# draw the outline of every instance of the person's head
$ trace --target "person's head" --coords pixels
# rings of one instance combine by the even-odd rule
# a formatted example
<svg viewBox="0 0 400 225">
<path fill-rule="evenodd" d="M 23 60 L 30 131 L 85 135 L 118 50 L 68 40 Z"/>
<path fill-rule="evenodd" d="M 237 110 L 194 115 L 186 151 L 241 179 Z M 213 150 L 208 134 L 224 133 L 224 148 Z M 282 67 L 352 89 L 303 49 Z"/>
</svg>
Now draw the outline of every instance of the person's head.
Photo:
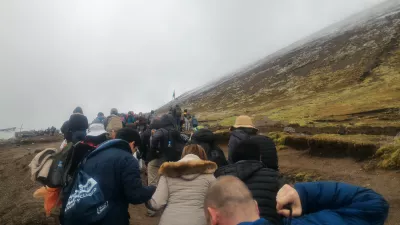
<svg viewBox="0 0 400 225">
<path fill-rule="evenodd" d="M 99 117 L 104 117 L 104 114 L 101 112 L 100 112 L 96 115 Z"/>
<path fill-rule="evenodd" d="M 245 115 L 241 115 L 236 118 L 235 123 L 230 129 L 231 131 L 237 129 L 243 129 L 251 131 L 253 131 L 255 134 L 258 130 L 254 125 L 251 118 L 249 116 Z"/>
<path fill-rule="evenodd" d="M 93 146 L 97 146 L 106 141 L 107 139 L 107 132 L 104 128 L 104 125 L 100 123 L 94 123 L 89 126 L 88 132 L 85 139 L 85 142 L 92 144 Z"/>
<path fill-rule="evenodd" d="M 78 106 L 78 107 L 75 108 L 73 112 L 74 113 L 84 114 L 83 113 L 83 112 L 82 108 Z"/>
<path fill-rule="evenodd" d="M 133 111 L 129 111 L 128 114 L 129 116 L 133 116 Z"/>
<path fill-rule="evenodd" d="M 251 193 L 243 182 L 238 178 L 231 176 L 221 176 L 211 185 L 206 194 L 204 202 L 204 208 L 208 224 L 213 225 L 236 225 L 242 222 L 251 222 L 259 219 L 259 212 L 257 203 L 253 198 Z"/>
<path fill-rule="evenodd" d="M 151 110 L 151 114 L 154 114 L 156 112 L 153 110 Z"/>
<path fill-rule="evenodd" d="M 115 114 L 113 115 L 118 115 L 118 110 L 116 108 L 112 108 L 110 112 L 111 115 Z"/>
<path fill-rule="evenodd" d="M 131 148 L 132 152 L 134 152 L 136 147 L 141 145 L 141 141 L 140 134 L 135 130 L 131 128 L 127 127 L 119 130 L 116 135 L 116 139 L 120 139 L 125 141 L 128 142 Z"/>
<path fill-rule="evenodd" d="M 182 153 L 182 158 L 187 155 L 189 154 L 193 154 L 198 156 L 199 158 L 203 160 L 207 160 L 207 156 L 205 151 L 200 145 L 194 144 L 190 144 L 186 146 L 185 146 Z"/>
<path fill-rule="evenodd" d="M 248 139 L 240 142 L 232 151 L 232 161 L 235 163 L 239 161 L 246 160 L 255 160 L 260 161 L 261 154 L 260 151 L 259 145 L 252 139 Z"/>
</svg>

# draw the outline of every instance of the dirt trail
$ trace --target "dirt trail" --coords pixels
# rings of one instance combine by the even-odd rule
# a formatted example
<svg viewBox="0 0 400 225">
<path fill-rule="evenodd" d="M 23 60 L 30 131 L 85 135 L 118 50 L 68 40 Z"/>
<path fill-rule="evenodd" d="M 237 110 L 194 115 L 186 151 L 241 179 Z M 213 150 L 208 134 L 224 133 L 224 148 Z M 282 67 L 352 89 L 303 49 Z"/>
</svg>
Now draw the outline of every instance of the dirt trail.
<svg viewBox="0 0 400 225">
<path fill-rule="evenodd" d="M 32 194 L 40 185 L 33 182 L 29 179 L 29 170 L 28 165 L 34 155 L 36 150 L 48 147 L 58 147 L 60 142 L 53 143 L 29 145 L 17 147 L 0 148 L 0 224 L 5 225 L 17 225 L 21 224 L 28 225 L 53 225 L 57 224 L 57 216 L 49 218 L 45 218 L 43 208 L 43 201 L 33 199 Z M 291 149 L 278 151 L 281 172 L 286 175 L 312 175 L 311 178 L 316 178 L 324 180 L 333 180 L 346 182 L 371 188 L 380 193 L 390 202 L 390 214 L 386 225 L 398 225 L 400 220 L 400 214 L 395 214 L 400 208 L 400 171 L 386 171 L 380 170 L 366 171 L 362 169 L 363 163 L 354 162 L 352 159 L 338 159 L 314 157 L 308 155 L 306 151 L 298 151 Z M 142 205 L 130 206 L 131 225 L 154 225 L 158 224 L 159 216 L 150 218 L 146 216 L 146 208 Z M 227 146 L 222 146 L 225 150 Z"/>
</svg>

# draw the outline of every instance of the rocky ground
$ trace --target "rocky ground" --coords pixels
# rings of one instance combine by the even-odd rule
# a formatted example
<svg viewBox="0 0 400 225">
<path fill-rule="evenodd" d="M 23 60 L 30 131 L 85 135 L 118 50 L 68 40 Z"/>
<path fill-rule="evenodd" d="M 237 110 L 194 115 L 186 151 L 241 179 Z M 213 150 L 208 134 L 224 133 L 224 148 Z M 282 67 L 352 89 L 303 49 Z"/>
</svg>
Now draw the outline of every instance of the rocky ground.
<svg viewBox="0 0 400 225">
<path fill-rule="evenodd" d="M 400 214 L 396 213 L 400 208 L 400 171 L 369 170 L 364 170 L 366 162 L 356 162 L 349 158 L 340 158 L 342 159 L 313 157 L 308 154 L 307 151 L 298 151 L 291 149 L 285 149 L 278 152 L 280 162 L 281 172 L 292 181 L 333 180 L 350 183 L 371 188 L 382 194 L 387 199 L 391 206 L 389 218 L 386 225 L 397 225 L 400 220 Z M 33 224 L 42 225 L 52 225 L 57 224 L 56 215 L 49 218 L 44 217 L 42 201 L 33 199 L 32 194 L 40 185 L 33 182 L 29 179 L 29 170 L 28 165 L 36 151 L 49 147 L 59 147 L 59 142 L 28 145 L 0 147 L 0 197 L 0 224 L 5 225 L 29 225 Z M 146 208 L 142 205 L 130 207 L 131 224 L 138 225 L 154 225 L 158 224 L 159 216 L 151 218 L 146 216 Z M 227 146 L 222 146 L 225 150 Z"/>
</svg>

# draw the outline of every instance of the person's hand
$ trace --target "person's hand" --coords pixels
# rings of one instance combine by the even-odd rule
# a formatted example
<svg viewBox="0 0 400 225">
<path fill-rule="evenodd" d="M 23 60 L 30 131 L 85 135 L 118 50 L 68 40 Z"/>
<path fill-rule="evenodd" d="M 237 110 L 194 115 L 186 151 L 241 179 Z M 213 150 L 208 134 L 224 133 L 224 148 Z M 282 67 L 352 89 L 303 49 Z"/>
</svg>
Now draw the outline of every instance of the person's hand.
<svg viewBox="0 0 400 225">
<path fill-rule="evenodd" d="M 285 206 L 290 205 L 292 208 L 292 216 L 296 217 L 297 216 L 301 216 L 302 214 L 302 210 L 301 201 L 298 193 L 294 188 L 289 185 L 286 184 L 279 190 L 276 198 L 277 204 L 276 209 L 277 207 L 278 214 L 283 215 L 281 216 L 289 217 L 291 212 L 287 209 L 285 209 Z"/>
</svg>

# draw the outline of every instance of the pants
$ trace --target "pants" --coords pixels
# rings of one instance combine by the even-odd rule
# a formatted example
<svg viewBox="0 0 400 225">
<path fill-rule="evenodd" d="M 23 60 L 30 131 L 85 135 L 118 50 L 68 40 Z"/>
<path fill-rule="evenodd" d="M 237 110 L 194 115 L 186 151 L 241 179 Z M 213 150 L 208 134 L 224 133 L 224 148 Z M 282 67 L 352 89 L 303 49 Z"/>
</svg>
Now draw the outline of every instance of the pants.
<svg viewBox="0 0 400 225">
<path fill-rule="evenodd" d="M 159 176 L 158 171 L 160 167 L 165 161 L 162 159 L 154 159 L 150 161 L 147 166 L 148 174 L 148 186 L 157 186 L 158 180 L 159 180 Z"/>
<path fill-rule="evenodd" d="M 185 120 L 185 129 L 186 131 L 190 131 L 190 126 L 191 128 L 190 124 L 190 121 L 186 119 Z"/>
<path fill-rule="evenodd" d="M 76 131 L 72 133 L 72 140 L 73 144 L 75 144 L 80 141 L 83 141 L 85 139 L 86 135 L 86 131 Z"/>
</svg>

